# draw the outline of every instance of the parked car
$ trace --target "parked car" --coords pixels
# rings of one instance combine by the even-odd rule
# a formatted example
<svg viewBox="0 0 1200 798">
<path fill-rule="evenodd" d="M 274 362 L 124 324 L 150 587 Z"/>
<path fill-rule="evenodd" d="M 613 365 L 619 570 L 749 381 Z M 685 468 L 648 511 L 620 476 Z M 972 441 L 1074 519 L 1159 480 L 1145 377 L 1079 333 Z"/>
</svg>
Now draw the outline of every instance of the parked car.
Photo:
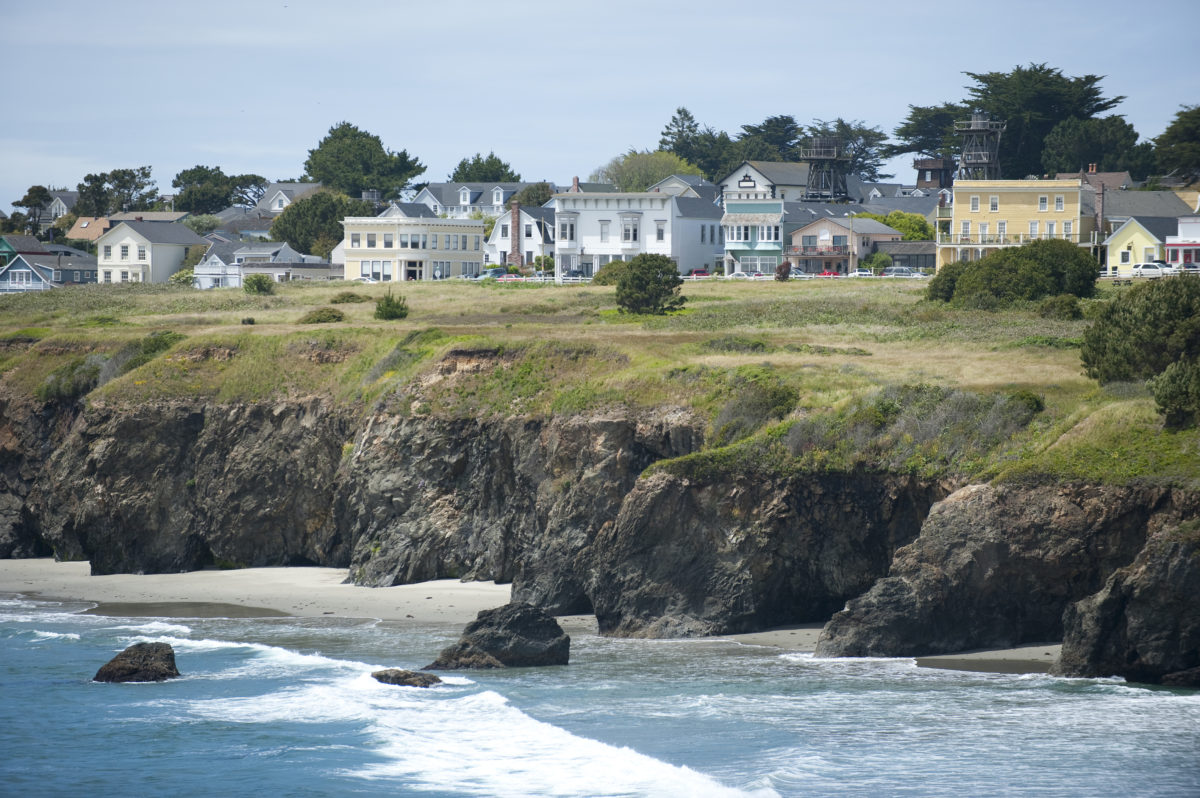
<svg viewBox="0 0 1200 798">
<path fill-rule="evenodd" d="M 824 278 L 837 278 L 841 276 L 839 272 L 827 269 L 816 275 L 817 277 Z"/>
<path fill-rule="evenodd" d="M 750 274 L 750 279 L 757 280 L 772 280 L 775 278 L 775 274 L 773 272 L 769 273 L 765 272 L 755 272 Z"/>
<path fill-rule="evenodd" d="M 489 267 L 473 279 L 482 280 L 490 278 L 497 279 L 508 274 L 507 268 L 503 267 Z"/>
<path fill-rule="evenodd" d="M 711 276 L 709 270 L 702 268 L 694 268 L 689 271 L 687 276 L 693 278 L 706 278 Z"/>
<path fill-rule="evenodd" d="M 845 276 L 850 277 L 855 277 L 859 278 L 866 277 L 875 277 L 874 273 L 869 269 L 857 269 L 852 271 Z"/>
<path fill-rule="evenodd" d="M 749 275 L 745 272 L 738 270 L 726 275 L 726 279 L 749 279 Z"/>
<path fill-rule="evenodd" d="M 370 277 L 360 276 L 358 277 L 352 278 L 352 281 L 359 282 L 365 284 L 375 284 L 379 281 Z"/>
<path fill-rule="evenodd" d="M 1168 276 L 1169 273 L 1157 263 L 1139 263 L 1132 266 L 1132 276 L 1153 279 Z"/>
<path fill-rule="evenodd" d="M 888 266 L 883 269 L 881 276 L 888 278 L 919 278 L 924 276 L 914 271 L 911 268 L 903 266 Z"/>
</svg>

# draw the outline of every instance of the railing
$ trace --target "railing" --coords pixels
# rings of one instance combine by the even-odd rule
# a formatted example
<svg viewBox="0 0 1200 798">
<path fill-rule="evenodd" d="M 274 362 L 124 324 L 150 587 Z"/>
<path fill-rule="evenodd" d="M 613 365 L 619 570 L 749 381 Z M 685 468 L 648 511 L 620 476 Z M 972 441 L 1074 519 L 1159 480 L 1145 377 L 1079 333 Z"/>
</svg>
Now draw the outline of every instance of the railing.
<svg viewBox="0 0 1200 798">
<path fill-rule="evenodd" d="M 20 292 L 50 290 L 53 286 L 41 281 L 37 283 L 5 280 L 0 282 L 0 292 Z"/>
<path fill-rule="evenodd" d="M 1076 233 L 1066 234 L 1062 233 L 1030 235 L 1026 233 L 1018 234 L 983 234 L 975 233 L 966 235 L 950 233 L 939 233 L 937 243 L 941 245 L 969 245 L 978 246 L 982 245 L 1005 246 L 1020 245 L 1036 240 L 1060 239 L 1078 243 L 1080 236 Z"/>
<path fill-rule="evenodd" d="M 851 248 L 848 246 L 792 246 L 787 248 L 787 254 L 805 256 L 839 256 L 851 254 Z"/>
</svg>

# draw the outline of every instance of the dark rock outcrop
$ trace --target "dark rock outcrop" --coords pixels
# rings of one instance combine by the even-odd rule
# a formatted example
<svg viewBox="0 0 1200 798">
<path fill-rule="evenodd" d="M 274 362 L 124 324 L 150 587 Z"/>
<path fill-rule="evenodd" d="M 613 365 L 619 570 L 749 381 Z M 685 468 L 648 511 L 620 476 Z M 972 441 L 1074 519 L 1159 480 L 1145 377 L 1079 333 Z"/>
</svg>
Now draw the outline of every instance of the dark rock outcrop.
<svg viewBox="0 0 1200 798">
<path fill-rule="evenodd" d="M 30 490 L 27 511 L 36 518 L 40 534 L 62 560 L 89 559 L 93 574 L 132 572 L 179 572 L 212 566 L 239 567 L 312 564 L 344 567 L 349 562 L 350 544 L 339 537 L 331 515 L 337 470 L 350 428 L 348 420 L 318 401 L 279 404 L 201 405 L 179 402 L 116 408 L 96 406 L 81 414 L 47 460 L 43 473 Z"/>
<path fill-rule="evenodd" d="M 1063 639 L 1063 612 L 1068 605 L 1097 591 L 1114 571 L 1132 561 L 1152 532 L 1194 513 L 1200 503 L 1195 495 L 1154 487 L 1134 487 L 973 485 L 959 490 L 933 508 L 916 541 L 897 551 L 889 575 L 833 616 L 823 631 L 816 650 L 819 656 L 919 656 L 983 648 L 994 648 Z"/>
<path fill-rule="evenodd" d="M 56 433 L 61 434 L 72 422 L 76 413 L 75 406 L 41 405 L 29 397 L 14 397 L 0 394 L 0 558 L 46 557 L 52 553 L 51 547 L 38 534 L 26 506 L 28 494 L 42 472 L 45 460 L 50 453 Z"/>
<path fill-rule="evenodd" d="M 1065 630 L 1061 657 L 1053 671 L 1059 675 L 1097 677 L 1120 676 L 1130 681 L 1200 688 L 1200 532 L 1194 522 L 1188 530 L 1168 530 L 1152 538 L 1131 565 L 1115 571 L 1099 592 L 1068 607 L 1064 619 Z"/>
<path fill-rule="evenodd" d="M 121 652 L 98 670 L 92 680 L 100 682 L 157 682 L 180 676 L 176 663 L 173 649 L 169 644 L 144 642 L 132 645 Z"/>
<path fill-rule="evenodd" d="M 946 490 L 911 477 L 870 474 L 801 476 L 765 481 L 731 474 L 726 482 L 702 485 L 681 477 L 659 473 L 640 481 L 626 500 L 614 525 L 605 528 L 592 549 L 592 579 L 588 587 L 601 633 L 644 637 L 687 636 L 744 632 L 787 623 L 823 620 L 885 573 L 896 549 L 914 539 L 929 508 Z"/>
<path fill-rule="evenodd" d="M 435 662 L 427 666 L 423 670 L 446 670 L 509 667 L 527 667 L 568 664 L 570 640 L 556 620 L 542 610 L 520 602 L 514 602 L 495 609 L 481 611 L 475 620 L 466 626 L 459 641 L 441 652 Z"/>
<path fill-rule="evenodd" d="M 433 674 L 417 671 L 413 671 L 393 668 L 376 671 L 371 674 L 373 678 L 382 683 L 392 685 L 425 688 L 441 683 L 441 679 Z"/>
</svg>

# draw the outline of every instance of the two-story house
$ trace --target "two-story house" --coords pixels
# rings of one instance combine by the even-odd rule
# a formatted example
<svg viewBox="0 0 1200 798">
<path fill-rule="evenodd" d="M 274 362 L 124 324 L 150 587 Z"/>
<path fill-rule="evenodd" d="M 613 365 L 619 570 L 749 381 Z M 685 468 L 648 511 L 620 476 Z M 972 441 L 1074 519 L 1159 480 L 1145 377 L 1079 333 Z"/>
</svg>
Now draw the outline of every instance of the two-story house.
<svg viewBox="0 0 1200 798">
<path fill-rule="evenodd" d="M 791 202 L 761 196 L 734 199 L 727 196 L 721 221 L 723 236 L 723 253 L 721 271 L 725 276 L 739 271 L 747 273 L 772 273 L 788 256 L 792 232 L 821 220 L 844 217 L 865 209 L 861 206 L 841 203 Z M 800 269 L 816 268 L 819 264 L 801 263 Z"/>
<path fill-rule="evenodd" d="M 541 206 L 537 207 L 519 206 L 513 202 L 508 213 L 497 219 L 485 243 L 484 262 L 488 264 L 507 264 L 532 266 L 538 256 L 553 256 L 555 248 L 555 212 L 553 208 Z"/>
<path fill-rule="evenodd" d="M 383 282 L 414 280 L 428 280 L 477 276 L 483 269 L 484 224 L 482 220 L 411 217 L 386 212 L 377 217 L 347 217 L 342 222 L 344 230 L 343 250 L 345 279 L 363 278 Z"/>
<path fill-rule="evenodd" d="M 799 201 L 807 190 L 809 163 L 753 161 L 744 161 L 731 173 L 717 184 L 723 201 L 755 199 L 772 199 L 784 201 Z"/>
<path fill-rule="evenodd" d="M 790 244 L 785 254 L 794 271 L 817 274 L 828 271 L 846 274 L 858 268 L 860 261 L 871 253 L 879 243 L 902 241 L 903 233 L 875 220 L 848 215 L 820 218 L 793 231 L 790 235 Z"/>
<path fill-rule="evenodd" d="M 937 268 L 950 262 L 978 260 L 998 248 L 1018 246 L 1037 239 L 1061 239 L 1085 246 L 1092 246 L 1095 212 L 1091 204 L 1091 191 L 1084 193 L 1081 180 L 958 180 L 955 184 L 949 229 L 938 233 Z"/>
<path fill-rule="evenodd" d="M 207 247 L 207 241 L 182 224 L 173 222 L 125 221 L 117 224 L 96 240 L 99 277 L 100 283 L 133 282 L 148 282 L 163 283 L 182 266 L 190 247 L 196 246 Z"/>
<path fill-rule="evenodd" d="M 555 210 L 554 223 L 556 276 L 592 276 L 600 267 L 614 260 L 627 261 L 640 254 L 662 254 L 674 260 L 681 272 L 712 267 L 720 261 L 723 250 L 720 235 L 721 208 L 707 199 L 653 191 L 632 193 L 572 191 L 554 195 Z"/>
<path fill-rule="evenodd" d="M 96 282 L 96 259 L 86 255 L 69 255 L 47 252 L 40 254 L 18 254 L 6 264 L 0 267 L 0 293 L 6 293 L 44 290 L 69 285 L 82 285 Z"/>
<path fill-rule="evenodd" d="M 1167 236 L 1165 242 L 1168 264 L 1180 268 L 1187 268 L 1196 267 L 1200 262 L 1200 216 L 1193 215 L 1179 217 L 1177 234 Z"/>
<path fill-rule="evenodd" d="M 522 182 L 497 182 L 485 183 L 463 182 L 429 183 L 416 194 L 412 201 L 426 206 L 437 216 L 468 219 L 473 213 L 497 217 L 507 212 L 511 197 L 534 183 Z"/>
<path fill-rule="evenodd" d="M 1132 265 L 1166 259 L 1166 239 L 1178 232 L 1179 220 L 1174 217 L 1130 217 L 1122 223 L 1103 241 L 1104 255 L 1102 260 L 1104 272 L 1109 276 L 1132 277 Z"/>
<path fill-rule="evenodd" d="M 276 282 L 285 282 L 294 279 L 330 279 L 330 263 L 316 256 L 302 254 L 283 242 L 258 242 L 218 241 L 210 244 L 204 256 L 193 269 L 193 285 L 201 289 L 243 286 L 245 274 L 258 273 L 268 273 Z"/>
</svg>

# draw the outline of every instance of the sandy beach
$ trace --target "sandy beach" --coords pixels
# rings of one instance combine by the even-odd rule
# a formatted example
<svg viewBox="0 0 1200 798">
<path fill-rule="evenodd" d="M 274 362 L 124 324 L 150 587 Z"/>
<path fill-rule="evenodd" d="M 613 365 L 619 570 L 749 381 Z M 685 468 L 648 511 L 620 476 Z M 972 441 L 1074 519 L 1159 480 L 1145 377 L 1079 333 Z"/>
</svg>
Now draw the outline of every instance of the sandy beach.
<svg viewBox="0 0 1200 798">
<path fill-rule="evenodd" d="M 446 580 L 382 588 L 345 585 L 346 569 L 303 567 L 215 570 L 159 575 L 91 575 L 87 562 L 56 562 L 51 559 L 0 560 L 0 593 L 16 593 L 43 598 L 84 600 L 99 603 L 106 614 L 183 616 L 196 614 L 228 614 L 226 607 L 252 608 L 236 614 L 282 614 L 312 617 L 328 615 L 423 623 L 464 624 L 474 619 L 479 611 L 503 605 L 510 600 L 511 587 L 490 582 L 465 582 Z"/>
<path fill-rule="evenodd" d="M 290 615 L 308 617 L 333 616 L 462 625 L 474 619 L 479 611 L 503 605 L 510 600 L 511 586 L 493 583 L 442 580 L 382 588 L 344 584 L 345 569 L 304 567 L 209 570 L 176 574 L 91 576 L 87 562 L 57 562 L 51 559 L 0 560 L 0 593 L 96 602 L 98 611 L 108 615 L 197 617 L 206 616 Z M 1010 649 L 978 651 L 917 658 L 918 666 L 947 669 L 1009 673 L 1043 673 L 1057 659 L 1060 645 L 1050 643 Z M 813 652 L 823 624 L 804 624 L 727 637 L 740 643 L 800 652 Z M 563 616 L 558 622 L 571 635 L 596 634 L 594 616 Z"/>
</svg>

